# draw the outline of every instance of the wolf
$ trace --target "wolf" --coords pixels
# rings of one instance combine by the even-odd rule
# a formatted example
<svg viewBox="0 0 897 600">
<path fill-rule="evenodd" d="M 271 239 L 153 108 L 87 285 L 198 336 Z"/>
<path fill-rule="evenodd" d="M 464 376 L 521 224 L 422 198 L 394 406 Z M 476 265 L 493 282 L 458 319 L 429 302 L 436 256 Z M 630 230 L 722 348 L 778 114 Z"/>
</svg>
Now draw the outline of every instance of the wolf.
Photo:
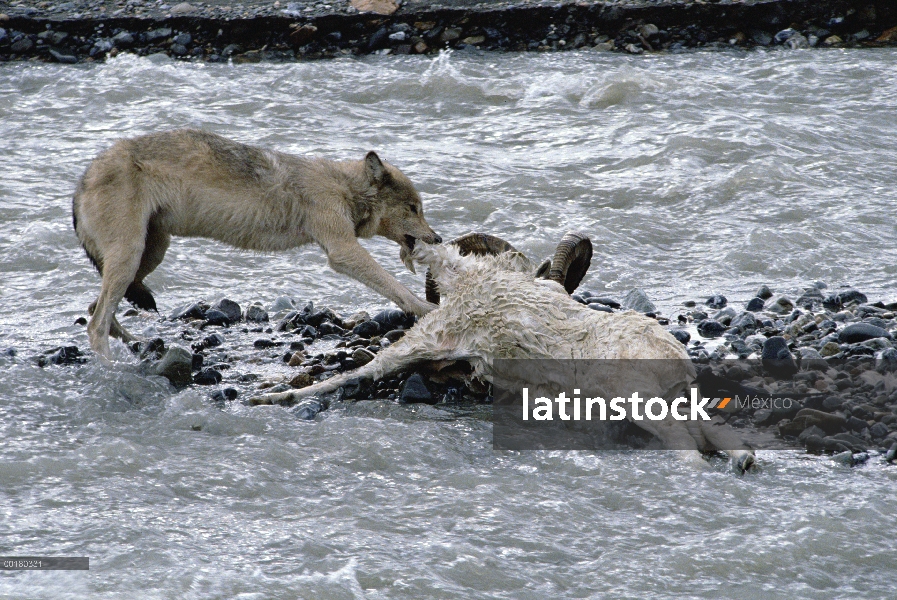
<svg viewBox="0 0 897 600">
<path fill-rule="evenodd" d="M 413 294 L 370 256 L 357 240 L 380 235 L 399 244 L 401 261 L 414 273 L 411 255 L 417 240 L 439 244 L 441 240 L 424 218 L 421 198 L 412 183 L 399 169 L 383 161 L 372 150 L 360 161 L 339 161 L 302 157 L 239 143 L 206 131 L 185 129 L 120 140 L 93 160 L 81 178 L 73 198 L 73 223 L 79 242 L 103 279 L 99 296 L 88 309 L 91 314 L 88 330 L 91 348 L 101 356 L 110 357 L 109 334 L 128 342 L 135 340 L 114 318 L 117 307 L 123 297 L 141 309 L 156 310 L 156 301 L 143 281 L 162 261 L 173 235 L 215 239 L 241 249 L 269 252 L 282 251 L 310 243 L 319 244 L 327 256 L 330 267 L 357 280 L 396 303 L 402 310 L 421 316 L 437 307 Z"/>
</svg>

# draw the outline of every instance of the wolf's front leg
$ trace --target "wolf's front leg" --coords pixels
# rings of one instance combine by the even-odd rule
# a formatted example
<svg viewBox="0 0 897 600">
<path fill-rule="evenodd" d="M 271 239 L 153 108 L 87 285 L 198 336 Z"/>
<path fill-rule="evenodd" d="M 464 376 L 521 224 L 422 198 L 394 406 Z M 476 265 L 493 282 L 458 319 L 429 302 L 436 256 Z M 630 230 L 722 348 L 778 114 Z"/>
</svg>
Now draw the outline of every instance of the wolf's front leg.
<svg viewBox="0 0 897 600">
<path fill-rule="evenodd" d="M 373 258 L 354 238 L 350 243 L 341 244 L 330 248 L 324 247 L 327 253 L 330 266 L 336 271 L 354 278 L 397 304 L 400 309 L 418 316 L 422 316 L 436 309 L 436 305 L 425 301 L 417 297 L 393 276 L 380 266 Z"/>
</svg>

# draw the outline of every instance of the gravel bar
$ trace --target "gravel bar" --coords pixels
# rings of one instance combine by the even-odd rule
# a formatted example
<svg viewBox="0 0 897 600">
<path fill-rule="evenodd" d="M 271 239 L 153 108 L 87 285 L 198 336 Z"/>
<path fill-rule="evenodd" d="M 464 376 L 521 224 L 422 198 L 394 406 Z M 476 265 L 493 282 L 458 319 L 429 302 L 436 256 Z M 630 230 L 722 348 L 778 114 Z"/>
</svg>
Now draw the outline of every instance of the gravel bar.
<svg viewBox="0 0 897 600">
<path fill-rule="evenodd" d="M 73 0 L 64 2 L 34 1 L 0 2 L 0 61 L 40 60 L 74 64 L 105 59 L 126 51 L 142 55 L 162 53 L 181 60 L 245 63 L 314 59 L 377 54 L 432 54 L 446 48 L 474 51 L 558 51 L 580 49 L 637 54 L 740 47 L 781 46 L 790 49 L 817 47 L 873 47 L 897 45 L 897 3 L 892 0 L 757 0 L 703 2 L 699 0 L 649 0 L 590 2 L 493 1 L 453 0 L 437 3 L 408 0 L 245 1 L 167 2 L 160 0 Z"/>
</svg>

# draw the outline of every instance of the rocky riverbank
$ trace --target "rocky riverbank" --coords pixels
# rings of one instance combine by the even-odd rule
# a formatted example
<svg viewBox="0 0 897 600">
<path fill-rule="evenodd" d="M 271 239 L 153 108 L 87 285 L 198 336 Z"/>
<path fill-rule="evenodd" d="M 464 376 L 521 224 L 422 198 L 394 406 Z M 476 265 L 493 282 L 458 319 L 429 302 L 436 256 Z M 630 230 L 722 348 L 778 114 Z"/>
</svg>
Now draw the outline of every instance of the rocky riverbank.
<svg viewBox="0 0 897 600">
<path fill-rule="evenodd" d="M 593 309 L 609 312 L 634 309 L 656 319 L 684 344 L 697 367 L 704 395 L 752 397 L 752 403 L 722 411 L 730 424 L 745 431 L 777 437 L 785 447 L 801 446 L 814 453 L 827 453 L 848 464 L 859 464 L 878 454 L 891 461 L 897 451 L 897 303 L 870 302 L 864 294 L 854 289 L 829 290 L 819 281 L 796 298 L 775 294 L 765 285 L 743 306 L 733 306 L 722 296 L 687 301 L 669 316 L 660 315 L 644 293 L 635 289 L 618 300 L 580 291 L 573 298 Z M 415 319 L 395 309 L 341 316 L 333 311 L 281 297 L 268 309 L 256 303 L 244 308 L 226 298 L 210 305 L 199 301 L 179 308 L 153 325 L 161 337 L 132 345 L 145 374 L 165 376 L 177 387 L 208 385 L 210 401 L 225 407 L 228 402 L 249 402 L 261 392 L 302 388 L 324 378 L 365 364 L 384 348 L 399 340 Z M 468 387 L 459 377 L 459 372 L 439 366 L 402 374 L 373 384 L 357 380 L 327 398 L 310 398 L 290 408 L 300 419 L 312 419 L 333 402 L 377 400 L 400 404 L 428 404 L 464 414 L 492 402 L 488 386 Z M 73 346 L 53 349 L 35 359 L 42 366 L 85 362 L 85 356 Z M 156 317 L 130 309 L 123 322 L 146 325 Z"/>
<path fill-rule="evenodd" d="M 583 49 L 639 54 L 660 51 L 678 52 L 693 48 L 717 49 L 737 47 L 778 46 L 794 49 L 813 47 L 871 47 L 897 45 L 897 6 L 889 0 L 721 0 L 716 2 L 697 0 L 578 1 L 572 2 L 447 0 L 441 4 L 399 0 L 249 1 L 166 2 L 162 0 L 73 0 L 62 2 L 16 0 L 0 3 L 0 61 L 41 60 L 69 63 L 96 61 L 125 52 L 147 55 L 161 53 L 181 60 L 250 62 L 323 58 L 372 54 L 428 54 L 445 48 L 504 51 L 556 51 Z"/>
</svg>

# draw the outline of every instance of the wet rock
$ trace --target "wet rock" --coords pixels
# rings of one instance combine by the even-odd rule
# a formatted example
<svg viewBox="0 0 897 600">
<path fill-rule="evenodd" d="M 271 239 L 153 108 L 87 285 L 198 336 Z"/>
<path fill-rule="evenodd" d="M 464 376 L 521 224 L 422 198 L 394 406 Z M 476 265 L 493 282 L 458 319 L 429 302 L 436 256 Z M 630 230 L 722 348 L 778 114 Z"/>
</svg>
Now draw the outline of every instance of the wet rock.
<svg viewBox="0 0 897 600">
<path fill-rule="evenodd" d="M 822 438 L 826 437 L 826 432 L 822 429 L 815 425 L 811 425 L 803 430 L 798 437 L 798 440 L 802 443 L 806 445 L 808 437 L 813 436 L 818 437 L 821 443 Z"/>
<path fill-rule="evenodd" d="M 297 418 L 304 420 L 313 420 L 316 416 L 316 415 L 325 410 L 329 406 L 321 400 L 314 398 L 302 400 L 293 410 L 293 414 L 297 416 Z"/>
<path fill-rule="evenodd" d="M 324 321 L 317 327 L 319 335 L 336 335 L 343 336 L 347 331 L 340 327 L 329 321 Z"/>
<path fill-rule="evenodd" d="M 291 298 L 287 296 L 279 296 L 272 304 L 270 310 L 275 313 L 279 312 L 296 310 L 297 306 L 295 301 Z"/>
<path fill-rule="evenodd" d="M 352 333 L 361 337 L 369 339 L 374 336 L 380 334 L 380 324 L 373 320 L 369 320 L 360 323 L 352 329 Z"/>
<path fill-rule="evenodd" d="M 362 366 L 368 363 L 374 359 L 374 354 L 367 350 L 363 348 L 359 348 L 352 353 L 352 359 L 356 364 L 358 366 Z"/>
<path fill-rule="evenodd" d="M 399 402 L 403 404 L 423 403 L 426 404 L 434 404 L 439 400 L 430 392 L 422 375 L 415 373 L 408 378 L 403 387 L 399 396 Z"/>
<path fill-rule="evenodd" d="M 314 384 L 315 380 L 309 372 L 305 371 L 301 371 L 292 378 L 289 383 L 292 388 L 300 389 Z"/>
<path fill-rule="evenodd" d="M 765 310 L 780 315 L 790 314 L 794 309 L 794 303 L 788 298 L 784 296 L 780 296 L 769 303 Z"/>
<path fill-rule="evenodd" d="M 284 343 L 265 338 L 255 340 L 253 344 L 255 348 L 260 349 L 265 349 L 284 345 Z"/>
<path fill-rule="evenodd" d="M 381 332 L 385 332 L 393 330 L 399 327 L 410 328 L 414 323 L 415 319 L 414 315 L 395 309 L 389 309 L 380 312 L 373 316 L 373 320 L 380 326 Z"/>
<path fill-rule="evenodd" d="M 387 333 L 382 337 L 391 343 L 395 343 L 405 335 L 406 330 L 394 330 Z"/>
<path fill-rule="evenodd" d="M 369 398 L 374 389 L 374 384 L 370 379 L 358 378 L 351 379 L 340 388 L 340 398 L 344 400 L 355 400 Z"/>
<path fill-rule="evenodd" d="M 269 318 L 268 314 L 260 304 L 252 304 L 247 308 L 245 317 L 247 321 L 254 322 L 268 322 Z"/>
<path fill-rule="evenodd" d="M 216 370 L 211 368 L 207 368 L 201 370 L 193 376 L 193 382 L 198 385 L 216 385 L 222 381 L 222 374 Z"/>
<path fill-rule="evenodd" d="M 218 333 L 214 333 L 204 338 L 200 345 L 203 348 L 209 348 L 216 347 L 222 345 L 225 341 L 224 336 Z"/>
<path fill-rule="evenodd" d="M 201 370 L 203 366 L 204 362 L 204 356 L 199 353 L 194 353 L 192 356 L 191 372 L 196 372 Z"/>
<path fill-rule="evenodd" d="M 130 48 L 135 44 L 136 40 L 133 34 L 127 31 L 122 31 L 114 36 L 112 39 L 112 42 L 115 47 L 122 49 Z"/>
<path fill-rule="evenodd" d="M 636 288 L 629 291 L 622 299 L 622 306 L 627 309 L 629 309 L 644 313 L 652 312 L 656 312 L 656 307 L 648 298 L 645 292 L 640 289 Z"/>
<path fill-rule="evenodd" d="M 766 300 L 772 297 L 773 294 L 770 288 L 766 285 L 762 285 L 758 290 L 755 296 L 763 300 Z"/>
<path fill-rule="evenodd" d="M 231 322 L 230 318 L 224 313 L 218 310 L 210 309 L 204 313 L 205 322 L 203 327 L 211 325 L 216 326 L 222 326 L 226 327 L 230 326 Z"/>
<path fill-rule="evenodd" d="M 727 298 L 722 295 L 714 295 L 705 300 L 705 305 L 712 309 L 722 309 L 726 307 L 727 303 Z"/>
<path fill-rule="evenodd" d="M 23 53 L 27 52 L 33 48 L 34 44 L 29 37 L 26 36 L 12 43 L 9 48 L 12 53 Z"/>
<path fill-rule="evenodd" d="M 846 425 L 847 428 L 854 431 L 861 431 L 868 427 L 868 423 L 862 419 L 855 416 L 850 416 L 852 417 L 847 418 Z"/>
<path fill-rule="evenodd" d="M 59 365 L 74 364 L 83 364 L 88 360 L 76 346 L 63 346 L 50 351 L 49 356 L 39 361 L 40 367 L 49 364 Z"/>
<path fill-rule="evenodd" d="M 762 310 L 764 306 L 764 300 L 758 297 L 754 297 L 747 304 L 745 310 L 753 312 L 758 312 Z"/>
<path fill-rule="evenodd" d="M 155 375 L 159 375 L 167 378 L 173 385 L 180 386 L 188 385 L 193 382 L 192 374 L 193 354 L 184 348 L 177 346 L 171 346 L 157 363 L 151 366 L 150 372 Z"/>
<path fill-rule="evenodd" d="M 241 321 L 242 314 L 242 310 L 239 304 L 226 298 L 222 298 L 213 304 L 209 309 L 223 313 L 231 323 L 236 323 Z M 209 319 L 208 315 L 206 315 L 206 319 Z"/>
<path fill-rule="evenodd" d="M 164 339 L 157 337 L 145 342 L 137 342 L 137 350 L 141 359 L 158 360 L 165 354 L 165 348 Z"/>
<path fill-rule="evenodd" d="M 852 344 L 862 342 L 876 338 L 884 338 L 891 339 L 892 337 L 885 329 L 863 322 L 850 324 L 839 332 L 837 340 L 841 343 Z"/>
<path fill-rule="evenodd" d="M 786 341 L 783 336 L 774 336 L 767 339 L 763 344 L 761 353 L 761 357 L 764 368 L 767 372 L 777 377 L 788 377 L 797 372 L 798 368 L 791 354 Z"/>
<path fill-rule="evenodd" d="M 686 330 L 682 329 L 673 329 L 669 331 L 674 337 L 684 345 L 687 345 L 691 338 L 690 334 Z"/>
<path fill-rule="evenodd" d="M 814 287 L 807 290 L 796 300 L 796 305 L 800 307 L 812 310 L 815 305 L 824 303 L 824 298 L 819 289 Z"/>
<path fill-rule="evenodd" d="M 624 50 L 628 53 L 636 55 L 644 53 L 644 49 L 640 46 L 633 43 L 629 43 L 624 46 Z"/>
<path fill-rule="evenodd" d="M 620 303 L 610 298 L 604 297 L 587 297 L 586 302 L 589 304 L 599 303 L 612 309 L 620 309 L 621 307 Z"/>
<path fill-rule="evenodd" d="M 50 54 L 57 62 L 65 64 L 74 64 L 78 62 L 77 56 L 70 54 L 63 53 L 53 49 L 49 49 Z"/>
<path fill-rule="evenodd" d="M 170 321 L 179 319 L 183 320 L 194 319 L 200 319 L 204 318 L 205 311 L 210 308 L 207 304 L 200 302 L 196 302 L 187 304 L 175 309 L 169 316 Z"/>
<path fill-rule="evenodd" d="M 773 39 L 778 44 L 783 44 L 792 37 L 799 34 L 795 29 L 791 28 L 787 28 L 776 33 Z"/>
<path fill-rule="evenodd" d="M 224 388 L 226 389 L 214 391 L 210 396 L 212 400 L 218 403 L 223 403 L 226 401 L 231 401 L 236 400 L 239 396 L 239 391 L 233 388 Z"/>
<path fill-rule="evenodd" d="M 718 321 L 712 319 L 708 319 L 700 322 L 697 326 L 698 333 L 705 338 L 713 338 L 721 336 L 726 330 L 726 326 Z"/>
<path fill-rule="evenodd" d="M 885 438 L 889 433 L 889 429 L 884 423 L 878 422 L 870 427 L 869 432 L 873 439 L 877 440 Z"/>
<path fill-rule="evenodd" d="M 858 291 L 853 289 L 849 289 L 827 296 L 823 303 L 823 307 L 836 311 L 851 303 L 862 304 L 868 302 L 867 296 Z"/>
<path fill-rule="evenodd" d="M 745 311 L 734 317 L 730 323 L 730 327 L 734 328 L 737 327 L 743 332 L 749 333 L 758 328 L 759 324 L 755 316 L 750 312 Z"/>
</svg>

